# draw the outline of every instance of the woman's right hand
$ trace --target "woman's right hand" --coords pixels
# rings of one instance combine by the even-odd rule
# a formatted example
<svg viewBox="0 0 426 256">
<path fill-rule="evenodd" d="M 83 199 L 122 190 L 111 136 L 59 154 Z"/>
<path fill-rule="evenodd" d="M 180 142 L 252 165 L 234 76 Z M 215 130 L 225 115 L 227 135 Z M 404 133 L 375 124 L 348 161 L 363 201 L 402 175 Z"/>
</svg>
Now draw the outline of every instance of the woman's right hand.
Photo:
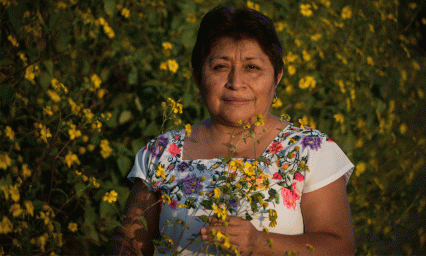
<svg viewBox="0 0 426 256">
<path fill-rule="evenodd" d="M 136 179 L 129 196 L 124 214 L 126 216 L 122 221 L 122 227 L 117 227 L 114 232 L 108 243 L 107 254 L 120 255 L 152 255 L 155 248 L 151 240 L 158 239 L 160 235 L 159 228 L 160 202 L 154 192 L 148 190 L 146 186 L 141 179 Z M 143 216 L 145 219 L 148 227 L 145 227 L 139 218 Z"/>
</svg>

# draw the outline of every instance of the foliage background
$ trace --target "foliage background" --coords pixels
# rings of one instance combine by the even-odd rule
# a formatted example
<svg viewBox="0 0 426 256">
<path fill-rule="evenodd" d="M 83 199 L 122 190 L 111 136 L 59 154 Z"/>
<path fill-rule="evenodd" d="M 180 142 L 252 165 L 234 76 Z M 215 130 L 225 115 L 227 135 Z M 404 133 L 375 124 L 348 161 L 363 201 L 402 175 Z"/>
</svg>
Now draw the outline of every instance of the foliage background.
<svg viewBox="0 0 426 256">
<path fill-rule="evenodd" d="M 0 199 L 0 254 L 102 254 L 113 227 L 119 219 L 131 186 L 125 177 L 132 167 L 135 154 L 150 139 L 159 134 L 164 112 L 160 104 L 170 97 L 183 103 L 183 115 L 166 122 L 168 128 L 180 128 L 186 123 L 195 123 L 209 115 L 198 98 L 198 91 L 191 77 L 190 56 L 200 20 L 205 13 L 222 1 L 199 0 L 167 1 L 105 0 L 101 1 L 1 0 L 0 69 Z M 292 118 L 328 134 L 339 144 L 356 166 L 347 189 L 351 207 L 358 255 L 375 254 L 426 254 L 425 185 L 425 63 L 422 33 L 426 28 L 425 2 L 420 0 L 408 2 L 395 0 L 357 1 L 333 0 L 291 1 L 287 0 L 247 1 L 233 0 L 225 3 L 258 9 L 273 19 L 284 47 L 285 75 L 277 90 L 279 100 L 271 110 L 274 114 L 288 113 Z M 108 194 L 110 201 L 102 200 L 112 189 L 119 195 Z"/>
</svg>

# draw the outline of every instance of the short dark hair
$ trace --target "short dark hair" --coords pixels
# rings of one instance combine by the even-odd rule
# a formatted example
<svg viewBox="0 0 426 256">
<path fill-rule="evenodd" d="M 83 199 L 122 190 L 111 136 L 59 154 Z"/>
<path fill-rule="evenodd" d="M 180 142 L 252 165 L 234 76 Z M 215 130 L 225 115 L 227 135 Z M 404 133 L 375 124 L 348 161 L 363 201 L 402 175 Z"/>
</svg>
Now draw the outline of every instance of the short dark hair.
<svg viewBox="0 0 426 256">
<path fill-rule="evenodd" d="M 199 86 L 201 79 L 201 73 L 202 67 L 214 45 L 221 39 L 225 37 L 229 37 L 236 40 L 247 39 L 255 39 L 259 45 L 270 60 L 274 68 L 274 73 L 275 81 L 277 81 L 278 74 L 283 70 L 283 59 L 282 46 L 280 42 L 273 23 L 271 19 L 259 12 L 248 8 L 232 8 L 225 6 L 217 6 L 206 14 L 202 19 L 198 33 L 196 42 L 192 52 L 192 56 L 191 60 L 194 78 Z"/>
</svg>

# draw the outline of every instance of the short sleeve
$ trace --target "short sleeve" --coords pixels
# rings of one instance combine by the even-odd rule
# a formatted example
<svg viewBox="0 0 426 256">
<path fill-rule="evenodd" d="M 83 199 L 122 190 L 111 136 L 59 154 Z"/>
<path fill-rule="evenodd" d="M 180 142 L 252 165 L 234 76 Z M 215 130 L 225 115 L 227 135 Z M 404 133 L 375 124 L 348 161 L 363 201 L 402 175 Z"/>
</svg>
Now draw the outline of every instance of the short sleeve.
<svg viewBox="0 0 426 256">
<path fill-rule="evenodd" d="M 345 182 L 347 184 L 354 168 L 354 166 L 338 145 L 334 142 L 323 137 L 323 142 L 321 146 L 318 150 L 312 150 L 309 152 L 309 156 L 307 164 L 310 171 L 305 173 L 305 182 L 303 192 L 304 193 L 310 192 L 316 190 L 325 186 L 344 176 Z"/>
<path fill-rule="evenodd" d="M 149 178 L 149 168 L 148 170 L 150 160 L 149 145 L 143 148 L 136 154 L 135 161 L 133 167 L 131 171 L 128 175 L 127 177 L 130 181 L 135 182 L 135 178 L 139 178 L 148 185 L 149 189 L 150 187 L 151 189 L 152 185 Z"/>
</svg>

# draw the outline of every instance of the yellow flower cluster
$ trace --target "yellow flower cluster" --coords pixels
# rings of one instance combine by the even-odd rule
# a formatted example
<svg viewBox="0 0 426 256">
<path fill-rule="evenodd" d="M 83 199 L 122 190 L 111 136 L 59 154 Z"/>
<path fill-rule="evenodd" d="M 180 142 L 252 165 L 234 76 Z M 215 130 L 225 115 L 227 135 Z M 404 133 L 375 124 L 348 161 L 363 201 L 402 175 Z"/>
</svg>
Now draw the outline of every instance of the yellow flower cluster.
<svg viewBox="0 0 426 256">
<path fill-rule="evenodd" d="M 112 149 L 109 145 L 109 144 L 108 140 L 104 139 L 105 140 L 101 140 L 100 145 L 101 149 L 100 154 L 101 152 L 102 157 L 106 159 L 107 158 L 110 156 L 113 150 Z"/>
<path fill-rule="evenodd" d="M 277 212 L 275 210 L 271 209 L 269 209 L 269 218 L 270 224 L 269 222 L 269 227 L 275 227 L 277 224 Z"/>
<path fill-rule="evenodd" d="M 78 225 L 76 223 L 70 222 L 68 225 L 68 229 L 72 232 L 76 232 L 78 229 Z"/>
<path fill-rule="evenodd" d="M 352 16 L 352 10 L 350 6 L 346 6 L 342 9 L 341 18 L 344 19 L 350 19 Z"/>
<path fill-rule="evenodd" d="M 82 135 L 81 131 L 76 129 L 76 125 L 71 122 L 73 121 L 69 121 L 68 123 L 67 121 L 68 127 L 69 125 L 68 133 L 70 137 L 70 140 L 74 140 L 74 139 L 82 136 Z"/>
<path fill-rule="evenodd" d="M 223 220 L 224 221 L 225 221 L 228 214 L 226 207 L 226 206 L 219 207 L 215 205 L 211 206 L 213 207 L 214 213 L 217 217 L 218 218 Z"/>
<path fill-rule="evenodd" d="M 174 59 L 170 59 L 165 62 L 160 63 L 160 70 L 168 70 L 172 72 L 172 73 L 176 73 L 179 67 L 179 66 L 176 60 Z"/>
<path fill-rule="evenodd" d="M 247 7 L 255 10 L 258 11 L 260 10 L 260 8 L 259 4 L 256 4 L 250 1 L 247 1 Z"/>
<path fill-rule="evenodd" d="M 311 4 L 301 4 L 300 7 L 300 11 L 303 16 L 305 16 L 309 17 L 313 15 L 313 13 L 311 9 Z"/>
<path fill-rule="evenodd" d="M 126 18 L 128 18 L 130 15 L 130 10 L 126 8 L 123 8 L 121 11 L 121 15 Z"/>
<path fill-rule="evenodd" d="M 222 242 L 223 240 L 223 245 L 227 248 L 229 249 L 231 247 L 230 242 L 230 238 L 228 234 L 224 234 L 220 231 L 221 230 L 217 231 L 213 228 L 211 232 L 212 232 L 213 237 L 214 237 L 218 240 L 216 241 Z"/>
<path fill-rule="evenodd" d="M 15 133 L 10 126 L 6 126 L 5 130 L 5 134 L 7 138 L 8 137 L 11 140 L 13 141 L 15 137 Z"/>
<path fill-rule="evenodd" d="M 46 126 L 40 123 L 35 122 L 34 125 L 35 127 L 39 129 L 40 136 L 43 141 L 47 143 L 47 139 L 53 136 L 51 134 L 50 132 L 50 129 L 46 127 Z"/>
<path fill-rule="evenodd" d="M 101 18 L 98 19 L 99 24 L 102 25 L 105 33 L 109 38 L 113 38 L 115 37 L 115 33 L 114 31 L 109 25 L 105 19 L 101 17 Z"/>
<path fill-rule="evenodd" d="M 159 165 L 157 167 L 156 176 L 157 178 L 161 177 L 164 180 L 166 177 L 166 175 L 164 171 L 164 167 L 163 167 Z"/>
<path fill-rule="evenodd" d="M 39 65 L 34 64 L 29 66 L 26 69 L 25 75 L 25 79 L 29 80 L 32 84 L 35 84 L 35 77 L 39 75 L 40 74 L 40 70 L 38 66 Z"/>
<path fill-rule="evenodd" d="M 172 108 L 172 110 L 175 114 L 180 113 L 178 114 L 182 114 L 183 105 L 178 100 L 177 102 L 174 100 L 170 98 L 168 98 L 168 106 Z"/>
<path fill-rule="evenodd" d="M 19 47 L 19 44 L 16 39 L 13 35 L 9 35 L 8 38 L 8 39 L 12 44 L 14 47 Z"/>
<path fill-rule="evenodd" d="M 166 50 L 170 50 L 174 47 L 173 46 L 170 42 L 163 42 L 162 45 L 163 49 Z"/>
<path fill-rule="evenodd" d="M 315 79 L 311 76 L 305 76 L 304 78 L 300 79 L 299 84 L 299 88 L 303 89 L 314 88 L 315 88 L 316 84 L 316 83 Z"/>
<path fill-rule="evenodd" d="M 111 192 L 106 192 L 106 193 L 103 198 L 103 201 L 109 201 L 107 202 L 112 203 L 116 201 L 117 199 L 118 193 L 113 190 L 109 191 Z"/>
<path fill-rule="evenodd" d="M 20 199 L 20 195 L 18 187 L 18 184 L 13 185 L 15 186 L 8 185 L 10 186 L 5 185 L 1 185 L 0 188 L 1 192 L 2 190 L 4 194 L 6 200 L 9 200 L 10 197 L 14 202 L 18 202 Z"/>
<path fill-rule="evenodd" d="M 13 223 L 5 216 L 3 216 L 3 218 L 1 222 L 0 223 L 0 234 L 7 234 L 13 231 Z"/>
<path fill-rule="evenodd" d="M 68 153 L 65 157 L 65 162 L 70 169 L 71 165 L 75 163 L 79 165 L 80 163 L 80 162 L 77 155 L 72 153 L 71 151 L 68 151 Z"/>
</svg>

